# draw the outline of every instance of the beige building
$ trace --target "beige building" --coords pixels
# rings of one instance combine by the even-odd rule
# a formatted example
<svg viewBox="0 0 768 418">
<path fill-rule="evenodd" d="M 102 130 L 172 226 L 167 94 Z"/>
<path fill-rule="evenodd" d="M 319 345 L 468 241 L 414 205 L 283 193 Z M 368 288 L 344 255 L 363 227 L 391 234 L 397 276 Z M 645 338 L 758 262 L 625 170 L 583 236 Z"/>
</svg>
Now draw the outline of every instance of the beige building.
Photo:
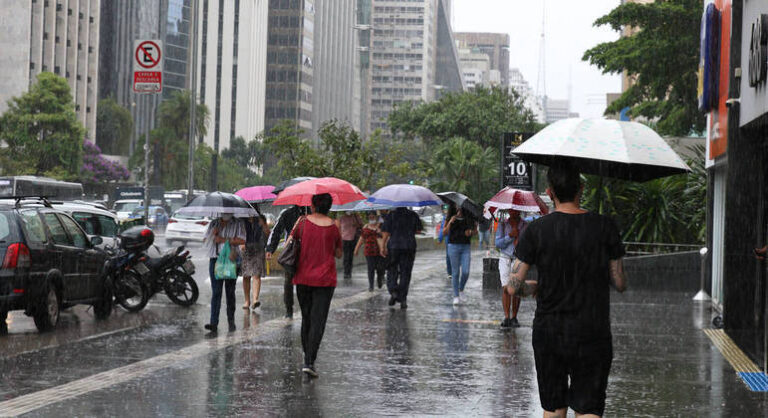
<svg viewBox="0 0 768 418">
<path fill-rule="evenodd" d="M 0 10 L 0 26 L 3 32 L 0 36 L 0 50 L 4 53 L 0 65 L 0 114 L 7 109 L 7 101 L 26 92 L 39 73 L 48 71 L 66 78 L 72 91 L 78 120 L 86 127 L 88 138 L 94 139 L 96 130 L 98 70 L 99 52 L 99 32 L 100 0 L 3 0 Z"/>
<path fill-rule="evenodd" d="M 461 48 L 466 48 L 476 50 L 486 54 L 490 59 L 490 70 L 495 71 L 500 77 L 502 86 L 509 86 L 510 54 L 509 56 L 510 39 L 509 35 L 504 33 L 486 33 L 464 32 L 456 32 L 454 35 Z"/>
</svg>

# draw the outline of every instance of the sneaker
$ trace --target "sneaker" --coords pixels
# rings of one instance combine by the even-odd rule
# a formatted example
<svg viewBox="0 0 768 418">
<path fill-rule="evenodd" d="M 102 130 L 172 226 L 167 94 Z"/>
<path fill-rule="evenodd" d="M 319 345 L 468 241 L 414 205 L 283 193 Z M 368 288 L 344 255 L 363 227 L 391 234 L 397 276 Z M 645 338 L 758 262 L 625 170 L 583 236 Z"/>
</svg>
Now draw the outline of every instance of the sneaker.
<svg viewBox="0 0 768 418">
<path fill-rule="evenodd" d="M 459 305 L 461 302 L 459 297 L 454 297 L 453 300 L 453 305 Z"/>
<path fill-rule="evenodd" d="M 500 327 L 503 329 L 511 328 L 511 320 L 510 318 L 506 318 L 501 321 Z"/>
<path fill-rule="evenodd" d="M 448 275 L 447 278 L 450 282 L 452 279 L 452 275 Z"/>
<path fill-rule="evenodd" d="M 207 330 L 213 333 L 217 332 L 217 326 L 212 324 L 205 324 L 204 327 Z"/>
<path fill-rule="evenodd" d="M 466 295 L 464 291 L 460 291 L 459 299 L 462 304 L 466 303 L 468 301 Z"/>
<path fill-rule="evenodd" d="M 304 365 L 302 369 L 302 372 L 308 375 L 308 377 L 315 378 L 319 377 L 319 375 L 316 371 L 313 365 Z"/>
<path fill-rule="evenodd" d="M 236 331 L 236 325 L 234 323 L 230 323 L 228 326 L 228 331 L 231 332 L 232 332 Z"/>
<path fill-rule="evenodd" d="M 406 302 L 404 301 L 405 302 L 401 302 L 401 309 L 403 309 L 403 310 L 408 308 L 408 306 Z"/>
<path fill-rule="evenodd" d="M 389 306 L 394 306 L 397 301 L 397 300 L 396 296 L 392 295 L 389 300 L 388 303 Z"/>
<path fill-rule="evenodd" d="M 373 287 L 369 287 L 368 290 L 369 292 L 373 292 L 374 290 L 374 288 Z"/>
<path fill-rule="evenodd" d="M 520 325 L 517 319 L 518 318 L 511 318 L 510 321 L 510 327 L 512 328 L 516 328 L 520 327 Z"/>
</svg>

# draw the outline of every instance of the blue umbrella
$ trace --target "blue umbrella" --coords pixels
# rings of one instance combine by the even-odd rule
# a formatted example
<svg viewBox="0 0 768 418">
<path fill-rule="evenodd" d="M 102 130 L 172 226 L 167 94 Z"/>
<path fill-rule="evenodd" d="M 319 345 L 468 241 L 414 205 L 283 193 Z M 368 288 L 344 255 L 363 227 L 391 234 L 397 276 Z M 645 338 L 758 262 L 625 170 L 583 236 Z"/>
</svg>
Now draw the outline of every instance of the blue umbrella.
<svg viewBox="0 0 768 418">
<path fill-rule="evenodd" d="M 435 206 L 442 205 L 441 199 L 430 190 L 421 186 L 405 184 L 388 185 L 380 189 L 368 198 L 368 202 L 378 204 L 394 207 L 412 207 Z"/>
<path fill-rule="evenodd" d="M 379 204 L 374 204 L 364 200 L 360 201 L 352 202 L 342 205 L 333 205 L 331 209 L 332 212 L 362 212 L 384 210 L 392 209 L 392 206 Z"/>
</svg>

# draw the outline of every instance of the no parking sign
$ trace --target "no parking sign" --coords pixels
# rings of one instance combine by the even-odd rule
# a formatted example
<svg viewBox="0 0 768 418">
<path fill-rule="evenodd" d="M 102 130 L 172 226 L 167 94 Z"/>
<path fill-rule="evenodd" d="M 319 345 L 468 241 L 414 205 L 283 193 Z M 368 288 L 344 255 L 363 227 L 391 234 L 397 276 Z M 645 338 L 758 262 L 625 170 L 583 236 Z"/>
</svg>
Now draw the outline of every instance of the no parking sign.
<svg viewBox="0 0 768 418">
<path fill-rule="evenodd" d="M 134 77 L 133 90 L 137 93 L 158 93 L 162 92 L 162 41 L 158 40 L 137 40 L 134 44 L 134 52 L 133 56 L 134 64 Z"/>
</svg>

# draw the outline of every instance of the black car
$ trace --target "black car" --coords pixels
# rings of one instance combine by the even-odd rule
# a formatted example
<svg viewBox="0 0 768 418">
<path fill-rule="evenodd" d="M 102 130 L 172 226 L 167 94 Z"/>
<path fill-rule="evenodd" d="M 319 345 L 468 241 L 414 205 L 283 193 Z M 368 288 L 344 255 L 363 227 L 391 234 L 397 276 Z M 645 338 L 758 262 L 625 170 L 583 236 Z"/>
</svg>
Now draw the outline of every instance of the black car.
<svg viewBox="0 0 768 418">
<path fill-rule="evenodd" d="M 102 274 L 107 256 L 105 252 L 95 247 L 102 242 L 101 237 L 89 237 L 71 217 L 62 211 L 54 209 L 45 199 L 1 199 L 0 204 L 0 280 L 0 335 L 8 332 L 6 320 L 8 311 L 21 310 L 33 318 L 39 331 L 52 330 L 58 322 L 60 310 L 79 304 L 93 305 L 95 316 L 100 319 L 108 317 L 112 309 L 112 294 Z"/>
</svg>

